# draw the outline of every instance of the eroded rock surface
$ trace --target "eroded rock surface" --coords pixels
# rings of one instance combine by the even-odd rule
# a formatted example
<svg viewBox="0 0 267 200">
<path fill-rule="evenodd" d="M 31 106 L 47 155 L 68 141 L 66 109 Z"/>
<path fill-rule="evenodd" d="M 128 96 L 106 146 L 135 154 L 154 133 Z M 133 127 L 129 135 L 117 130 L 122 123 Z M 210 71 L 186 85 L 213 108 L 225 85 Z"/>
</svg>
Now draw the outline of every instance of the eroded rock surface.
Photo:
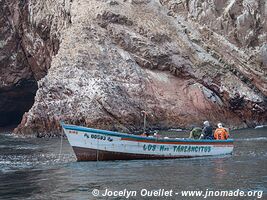
<svg viewBox="0 0 267 200">
<path fill-rule="evenodd" d="M 71 123 L 105 129 L 128 131 L 140 128 L 142 121 L 141 110 L 147 110 L 149 128 L 189 127 L 201 124 L 203 120 L 210 120 L 213 124 L 221 121 L 230 127 L 243 127 L 265 123 L 267 118 L 266 111 L 267 80 L 266 73 L 266 2 L 258 0 L 244 0 L 222 1 L 216 0 L 202 1 L 198 0 L 180 1 L 165 0 L 156 1 L 140 0 L 124 1 L 91 0 L 38 2 L 33 0 L 26 2 L 20 9 L 18 16 L 23 16 L 19 24 L 24 25 L 20 30 L 21 37 L 14 36 L 14 41 L 23 41 L 24 57 L 25 63 L 4 62 L 5 67 L 0 68 L 20 80 L 25 77 L 20 74 L 25 71 L 26 80 L 38 80 L 38 88 L 32 108 L 24 116 L 15 132 L 25 134 L 37 134 L 58 133 L 60 120 Z M 11 69 L 13 64 L 16 68 L 16 76 Z M 13 8 L 14 4 L 3 2 Z M 15 82 L 11 80 L 9 85 L 13 86 Z M 10 15 L 12 22 L 16 17 Z M 1 75 L 1 81 L 7 77 Z M 13 51 L 19 54 L 19 50 Z M 0 50 L 5 50 L 6 46 Z"/>
<path fill-rule="evenodd" d="M 33 1 L 2 0 L 0 3 L 0 85 L 0 126 L 4 126 L 10 123 L 19 123 L 22 115 L 31 108 L 34 101 L 34 97 L 37 90 L 37 81 L 45 76 L 51 64 L 52 56 L 57 53 L 59 46 L 59 30 L 67 24 L 68 20 L 68 6 L 64 5 L 63 2 L 57 4 L 53 1 L 40 3 Z"/>
</svg>

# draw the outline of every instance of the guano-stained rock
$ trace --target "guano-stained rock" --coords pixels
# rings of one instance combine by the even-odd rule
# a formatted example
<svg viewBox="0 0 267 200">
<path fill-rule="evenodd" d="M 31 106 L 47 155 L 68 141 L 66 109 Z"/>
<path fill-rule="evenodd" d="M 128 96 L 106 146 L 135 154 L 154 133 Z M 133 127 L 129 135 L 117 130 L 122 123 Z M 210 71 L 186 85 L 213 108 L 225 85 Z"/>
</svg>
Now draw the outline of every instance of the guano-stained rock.
<svg viewBox="0 0 267 200">
<path fill-rule="evenodd" d="M 17 1 L 0 2 L 6 10 L 1 14 L 11 20 L 7 25 L 5 20 L 1 21 L 4 28 L 15 30 L 8 33 L 2 28 L 1 33 L 4 37 L 0 51 L 2 60 L 0 80 L 0 96 L 4 94 L 2 88 L 9 92 L 20 79 L 39 82 L 33 106 L 25 113 L 21 122 L 14 132 L 24 134 L 34 134 L 39 136 L 60 133 L 60 121 L 98 128 L 130 132 L 141 127 L 142 119 L 141 110 L 148 111 L 148 128 L 190 127 L 201 124 L 203 120 L 210 120 L 213 124 L 222 122 L 231 127 L 243 127 L 266 123 L 267 96 L 266 55 L 266 5 L 265 1 L 249 0 L 221 1 L 217 0 L 203 1 L 194 0 L 184 1 L 126 1 L 122 0 L 110 1 L 83 0 L 71 1 L 27 1 L 19 7 Z M 18 11 L 12 14 L 7 10 L 11 8 Z M 1 112 L 5 110 L 4 102 L 0 107 Z M 13 49 L 16 42 L 20 44 L 19 48 Z M 13 42 L 7 45 L 9 35 Z M 22 54 L 12 61 L 12 56 Z M 9 56 L 3 53 L 9 51 Z"/>
</svg>

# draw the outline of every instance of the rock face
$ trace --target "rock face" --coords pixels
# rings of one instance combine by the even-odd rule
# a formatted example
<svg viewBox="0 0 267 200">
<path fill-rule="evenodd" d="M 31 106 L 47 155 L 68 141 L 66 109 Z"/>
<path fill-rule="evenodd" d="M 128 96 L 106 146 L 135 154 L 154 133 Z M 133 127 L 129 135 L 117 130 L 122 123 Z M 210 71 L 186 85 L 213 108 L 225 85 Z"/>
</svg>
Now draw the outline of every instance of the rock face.
<svg viewBox="0 0 267 200">
<path fill-rule="evenodd" d="M 213 123 L 222 122 L 231 127 L 244 127 L 267 122 L 267 85 L 266 2 L 262 0 L 236 0 L 230 1 L 212 0 L 206 1 L 196 0 L 176 1 L 168 0 L 152 1 L 148 0 L 114 1 L 109 0 L 43 1 L 30 0 L 23 3 L 1 1 L 1 6 L 4 10 L 1 14 L 1 40 L 0 111 L 8 113 L 5 101 L 12 105 L 15 114 L 20 106 L 15 99 L 21 95 L 22 88 L 16 91 L 17 83 L 23 83 L 25 90 L 32 94 L 37 90 L 32 107 L 25 113 L 19 126 L 15 129 L 15 133 L 30 134 L 41 134 L 56 133 L 60 130 L 59 121 L 112 130 L 130 131 L 140 128 L 142 120 L 141 111 L 145 110 L 148 114 L 149 128 L 188 127 L 201 124 L 203 120 L 209 120 Z M 30 104 L 29 99 L 20 105 Z M 26 87 L 27 83 L 32 83 L 32 87 Z M 9 18 L 8 24 L 4 18 Z"/>
<path fill-rule="evenodd" d="M 47 12 L 51 9 L 46 7 L 46 3 L 41 4 L 31 2 L 31 1 L 4 0 L 0 2 L 0 88 L 0 126 L 4 126 L 10 124 L 20 122 L 21 118 L 25 111 L 29 110 L 34 102 L 34 97 L 37 90 L 37 81 L 44 77 L 47 73 L 47 71 L 51 64 L 52 56 L 57 53 L 59 45 L 59 34 L 57 31 L 67 19 L 67 9 L 63 6 L 54 5 L 53 9 L 50 14 Z M 50 7 L 53 6 L 51 1 Z"/>
</svg>

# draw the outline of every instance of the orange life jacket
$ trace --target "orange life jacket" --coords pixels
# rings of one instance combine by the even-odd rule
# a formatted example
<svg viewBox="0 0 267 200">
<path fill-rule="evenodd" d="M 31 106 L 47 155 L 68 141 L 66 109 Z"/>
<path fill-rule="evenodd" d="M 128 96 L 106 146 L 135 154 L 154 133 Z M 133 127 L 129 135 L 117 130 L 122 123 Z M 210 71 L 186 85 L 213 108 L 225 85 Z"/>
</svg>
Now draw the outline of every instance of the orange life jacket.
<svg viewBox="0 0 267 200">
<path fill-rule="evenodd" d="M 226 140 L 229 136 L 228 132 L 223 128 L 218 128 L 215 130 L 214 137 L 216 140 Z"/>
</svg>

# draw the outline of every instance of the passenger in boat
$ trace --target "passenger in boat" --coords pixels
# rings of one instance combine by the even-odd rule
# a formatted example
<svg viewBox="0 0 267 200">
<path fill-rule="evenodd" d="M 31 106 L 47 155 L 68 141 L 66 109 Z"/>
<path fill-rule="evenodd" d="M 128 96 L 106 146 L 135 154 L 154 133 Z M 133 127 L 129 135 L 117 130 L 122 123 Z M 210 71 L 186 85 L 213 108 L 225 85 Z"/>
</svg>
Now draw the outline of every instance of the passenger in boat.
<svg viewBox="0 0 267 200">
<path fill-rule="evenodd" d="M 148 137 L 150 135 L 146 132 L 145 132 L 141 134 L 141 136 Z"/>
<path fill-rule="evenodd" d="M 215 130 L 214 137 L 216 140 L 227 140 L 229 138 L 229 134 L 227 130 L 223 127 L 222 123 L 218 123 L 218 128 Z"/>
<path fill-rule="evenodd" d="M 202 132 L 201 139 L 214 139 L 213 135 L 212 128 L 210 125 L 209 121 L 204 121 L 203 125 L 204 123 L 204 126 Z"/>
<path fill-rule="evenodd" d="M 156 133 L 155 131 L 153 135 L 155 136 L 153 137 L 160 138 L 160 134 L 159 136 L 158 131 L 156 131 Z"/>
<path fill-rule="evenodd" d="M 189 138 L 192 139 L 200 139 L 202 133 L 202 129 L 198 127 L 194 127 L 196 128 L 193 128 L 191 132 L 190 131 L 190 135 Z"/>
</svg>

